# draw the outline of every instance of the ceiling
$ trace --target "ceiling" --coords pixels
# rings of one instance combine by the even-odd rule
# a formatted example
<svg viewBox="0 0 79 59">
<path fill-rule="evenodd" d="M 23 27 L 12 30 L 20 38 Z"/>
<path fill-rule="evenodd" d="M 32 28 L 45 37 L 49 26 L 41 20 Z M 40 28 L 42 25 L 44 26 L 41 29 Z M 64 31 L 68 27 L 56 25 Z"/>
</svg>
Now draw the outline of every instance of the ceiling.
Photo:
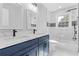
<svg viewBox="0 0 79 59">
<path fill-rule="evenodd" d="M 78 4 L 76 3 L 43 3 L 44 6 L 51 12 L 56 11 L 56 10 L 65 8 L 70 7 Z"/>
</svg>

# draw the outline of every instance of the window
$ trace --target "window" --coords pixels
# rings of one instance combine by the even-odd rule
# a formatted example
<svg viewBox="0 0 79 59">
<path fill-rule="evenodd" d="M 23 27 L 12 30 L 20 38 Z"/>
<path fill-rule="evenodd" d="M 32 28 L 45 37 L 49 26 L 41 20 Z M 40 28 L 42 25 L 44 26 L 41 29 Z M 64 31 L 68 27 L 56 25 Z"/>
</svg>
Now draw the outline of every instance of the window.
<svg viewBox="0 0 79 59">
<path fill-rule="evenodd" d="M 58 19 L 58 27 L 68 27 L 69 23 L 69 15 L 62 15 L 64 16 L 59 16 Z"/>
</svg>

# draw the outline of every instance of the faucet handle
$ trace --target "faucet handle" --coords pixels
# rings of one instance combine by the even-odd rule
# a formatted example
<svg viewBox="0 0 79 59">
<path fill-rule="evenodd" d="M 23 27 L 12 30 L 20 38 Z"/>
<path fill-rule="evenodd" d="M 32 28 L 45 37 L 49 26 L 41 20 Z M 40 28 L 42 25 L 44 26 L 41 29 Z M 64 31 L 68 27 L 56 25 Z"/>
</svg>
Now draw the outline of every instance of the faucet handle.
<svg viewBox="0 0 79 59">
<path fill-rule="evenodd" d="M 13 37 L 17 36 L 16 35 L 16 31 L 17 32 L 14 28 L 13 33 Z"/>
<path fill-rule="evenodd" d="M 33 34 L 35 34 L 37 30 L 35 29 L 33 29 Z"/>
</svg>

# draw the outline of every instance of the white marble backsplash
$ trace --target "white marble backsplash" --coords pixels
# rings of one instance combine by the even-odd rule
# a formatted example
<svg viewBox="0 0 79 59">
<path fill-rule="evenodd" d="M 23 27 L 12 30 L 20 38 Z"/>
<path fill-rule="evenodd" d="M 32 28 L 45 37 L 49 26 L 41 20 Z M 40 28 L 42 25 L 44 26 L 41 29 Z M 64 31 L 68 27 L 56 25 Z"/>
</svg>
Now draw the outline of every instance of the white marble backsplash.
<svg viewBox="0 0 79 59">
<path fill-rule="evenodd" d="M 7 39 L 13 38 L 13 31 L 8 29 L 9 30 L 3 30 L 5 29 L 1 30 L 0 31 L 0 39 L 7 38 L 5 39 L 9 38 Z M 17 32 L 16 33 L 16 37 L 18 36 L 29 35 L 27 34 L 32 34 L 32 30 L 16 30 Z"/>
<path fill-rule="evenodd" d="M 10 30 L 0 30 L 0 38 L 12 36 L 12 31 Z"/>
</svg>

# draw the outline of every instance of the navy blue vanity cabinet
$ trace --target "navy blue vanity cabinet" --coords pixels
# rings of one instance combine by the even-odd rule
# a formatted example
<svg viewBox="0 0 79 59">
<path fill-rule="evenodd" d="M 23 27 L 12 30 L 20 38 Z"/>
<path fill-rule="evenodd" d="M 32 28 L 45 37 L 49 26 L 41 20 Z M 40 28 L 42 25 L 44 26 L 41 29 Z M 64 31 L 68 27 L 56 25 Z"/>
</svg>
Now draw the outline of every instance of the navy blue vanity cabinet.
<svg viewBox="0 0 79 59">
<path fill-rule="evenodd" d="M 39 50 L 38 48 L 39 54 L 39 56 L 43 56 L 43 44 L 42 44 L 40 45 L 39 46 Z"/>
<path fill-rule="evenodd" d="M 39 40 L 39 56 L 47 56 L 49 52 L 49 35 L 45 35 L 47 36 L 40 37 Z"/>
<path fill-rule="evenodd" d="M 38 41 L 37 43 L 32 45 L 28 48 L 26 50 L 28 49 L 28 51 L 27 51 L 23 54 L 21 55 L 26 56 L 37 56 L 38 54 Z M 37 40 L 38 40 L 38 39 L 37 38 Z"/>
<path fill-rule="evenodd" d="M 26 52 L 27 52 L 32 48 L 29 48 L 36 44 L 38 44 L 38 40 L 37 39 L 33 39 L 28 41 L 27 41 L 17 44 L 11 46 L 1 49 L 0 50 L 0 56 L 17 56 L 22 55 Z"/>
<path fill-rule="evenodd" d="M 24 56 L 38 56 L 38 47 L 36 47 L 32 49 L 23 55 Z"/>
<path fill-rule="evenodd" d="M 43 46 L 43 53 L 44 51 L 43 56 L 47 56 L 49 52 L 49 41 L 47 40 L 48 41 L 44 41 Z"/>
<path fill-rule="evenodd" d="M 48 55 L 48 50 L 49 52 L 48 48 L 49 50 L 49 35 L 45 35 L 45 36 L 40 37 L 27 41 L 16 44 L 5 48 L 0 49 L 0 56 L 40 56 L 40 55 L 44 56 Z"/>
<path fill-rule="evenodd" d="M 30 45 L 32 46 L 27 47 L 21 51 L 18 52 L 13 55 L 17 56 L 33 56 L 37 54 L 34 52 L 38 50 L 38 44 L 37 43 L 35 44 Z"/>
</svg>

